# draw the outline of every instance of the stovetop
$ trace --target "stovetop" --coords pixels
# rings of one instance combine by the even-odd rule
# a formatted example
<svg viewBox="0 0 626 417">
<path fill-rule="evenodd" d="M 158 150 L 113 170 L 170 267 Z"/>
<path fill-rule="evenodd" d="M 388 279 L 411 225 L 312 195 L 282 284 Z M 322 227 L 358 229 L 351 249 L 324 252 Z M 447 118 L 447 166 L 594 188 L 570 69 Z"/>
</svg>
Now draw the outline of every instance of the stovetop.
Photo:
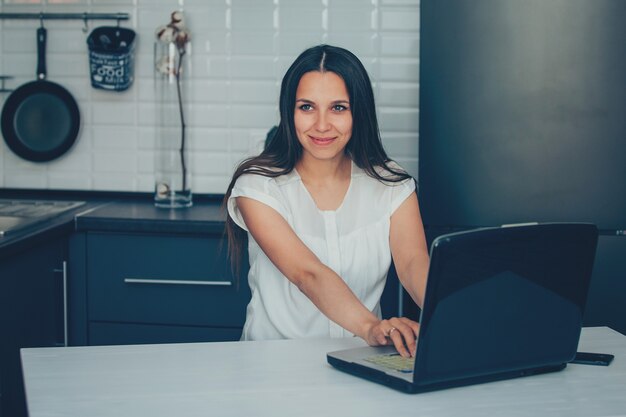
<svg viewBox="0 0 626 417">
<path fill-rule="evenodd" d="M 32 225 L 52 218 L 72 209 L 79 207 L 86 203 L 83 201 L 64 201 L 42 200 L 24 200 L 0 199 L 0 238 L 16 231 Z"/>
</svg>

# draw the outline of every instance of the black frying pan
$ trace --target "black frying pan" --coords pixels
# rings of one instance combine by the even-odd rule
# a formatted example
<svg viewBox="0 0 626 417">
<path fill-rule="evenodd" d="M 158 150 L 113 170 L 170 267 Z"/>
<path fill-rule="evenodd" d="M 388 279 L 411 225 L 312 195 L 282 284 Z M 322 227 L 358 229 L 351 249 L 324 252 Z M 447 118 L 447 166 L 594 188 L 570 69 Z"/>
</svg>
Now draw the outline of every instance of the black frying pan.
<svg viewBox="0 0 626 417">
<path fill-rule="evenodd" d="M 25 159 L 38 162 L 49 161 L 62 155 L 71 148 L 77 137 L 80 125 L 80 113 L 76 102 L 70 93 L 60 85 L 45 80 L 46 76 L 46 28 L 40 27 L 37 31 L 37 51 L 38 55 L 37 72 L 38 79 L 25 84 L 13 91 L 4 104 L 1 121 L 1 128 L 4 139 L 11 150 L 16 154 Z"/>
</svg>

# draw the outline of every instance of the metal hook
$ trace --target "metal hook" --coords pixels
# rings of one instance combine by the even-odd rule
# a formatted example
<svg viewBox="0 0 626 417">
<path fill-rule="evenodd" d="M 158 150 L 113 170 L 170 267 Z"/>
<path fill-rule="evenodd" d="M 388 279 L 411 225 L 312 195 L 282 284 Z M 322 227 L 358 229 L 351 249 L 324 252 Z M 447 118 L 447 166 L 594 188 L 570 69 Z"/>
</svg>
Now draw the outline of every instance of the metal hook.
<svg viewBox="0 0 626 417">
<path fill-rule="evenodd" d="M 88 27 L 87 14 L 85 11 L 83 14 L 83 19 L 84 25 L 82 29 L 83 33 L 87 33 L 89 29 Z"/>
<path fill-rule="evenodd" d="M 43 24 L 44 18 L 43 12 L 40 12 L 39 16 L 40 22 L 40 27 L 43 28 L 44 28 L 44 22 Z"/>
</svg>

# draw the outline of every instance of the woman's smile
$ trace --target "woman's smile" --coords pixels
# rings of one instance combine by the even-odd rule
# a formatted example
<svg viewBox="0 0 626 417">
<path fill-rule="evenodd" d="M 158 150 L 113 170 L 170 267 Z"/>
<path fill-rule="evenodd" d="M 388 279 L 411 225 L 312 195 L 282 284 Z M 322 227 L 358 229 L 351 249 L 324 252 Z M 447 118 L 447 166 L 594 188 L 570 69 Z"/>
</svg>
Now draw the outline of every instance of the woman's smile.
<svg viewBox="0 0 626 417">
<path fill-rule="evenodd" d="M 335 139 L 335 137 L 331 137 L 325 138 L 327 137 L 319 137 L 309 136 L 309 137 L 316 145 L 325 146 L 331 144 Z"/>
</svg>

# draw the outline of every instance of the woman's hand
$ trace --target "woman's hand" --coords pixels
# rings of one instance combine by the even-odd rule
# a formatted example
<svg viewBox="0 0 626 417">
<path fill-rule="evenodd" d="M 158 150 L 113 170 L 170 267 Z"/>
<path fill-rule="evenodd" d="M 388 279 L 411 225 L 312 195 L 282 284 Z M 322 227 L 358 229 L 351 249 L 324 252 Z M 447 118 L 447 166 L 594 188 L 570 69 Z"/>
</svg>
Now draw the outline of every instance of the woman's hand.
<svg viewBox="0 0 626 417">
<path fill-rule="evenodd" d="M 419 330 L 419 323 L 404 317 L 394 317 L 387 320 L 382 320 L 369 328 L 365 340 L 370 346 L 386 345 L 392 342 L 400 355 L 407 358 L 415 355 L 416 347 L 416 340 Z"/>
</svg>

